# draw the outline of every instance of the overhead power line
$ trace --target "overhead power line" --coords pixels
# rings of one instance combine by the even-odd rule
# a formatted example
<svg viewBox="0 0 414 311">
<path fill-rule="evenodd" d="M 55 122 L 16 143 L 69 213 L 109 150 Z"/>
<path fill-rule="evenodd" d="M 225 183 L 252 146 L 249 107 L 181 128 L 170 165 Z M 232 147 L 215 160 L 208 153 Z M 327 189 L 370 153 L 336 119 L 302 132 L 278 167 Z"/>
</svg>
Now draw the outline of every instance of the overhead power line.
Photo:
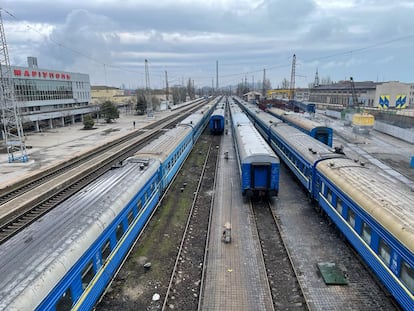
<svg viewBox="0 0 414 311">
<path fill-rule="evenodd" d="M 359 53 L 393 43 L 414 38 L 414 34 L 408 35 L 388 40 L 377 42 L 377 43 L 354 49 L 330 54 L 307 59 L 301 59 L 305 62 L 320 61 L 322 60 L 350 54 L 355 54 Z M 49 37 L 49 41 L 54 44 L 73 53 L 78 55 L 104 66 L 124 71 L 142 75 L 146 75 L 142 72 L 129 69 L 116 65 L 103 62 L 86 53 L 72 48 L 54 39 Z M 290 65 L 290 61 L 291 57 L 285 60 L 283 60 L 277 65 L 269 66 L 255 70 L 246 71 L 235 73 L 220 75 L 219 78 L 226 78 L 237 77 L 259 73 L 264 69 L 268 71 L 281 68 L 288 68 Z M 20 21 L 17 17 L 5 9 L 0 7 L 3 11 L 14 19 Z M 211 79 L 211 74 L 197 77 L 199 79 Z M 25 25 L 30 29 L 42 35 L 42 33 L 29 25 Z M 164 72 L 163 71 L 155 75 L 162 77 Z"/>
</svg>

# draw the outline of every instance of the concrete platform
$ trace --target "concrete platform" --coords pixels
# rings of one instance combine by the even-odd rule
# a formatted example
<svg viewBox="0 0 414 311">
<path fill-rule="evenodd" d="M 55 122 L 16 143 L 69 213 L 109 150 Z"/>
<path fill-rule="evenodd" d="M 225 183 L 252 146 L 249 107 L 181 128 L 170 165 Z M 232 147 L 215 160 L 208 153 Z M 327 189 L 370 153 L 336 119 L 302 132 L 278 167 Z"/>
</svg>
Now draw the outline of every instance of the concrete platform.
<svg viewBox="0 0 414 311">
<path fill-rule="evenodd" d="M 395 310 L 394 306 L 355 255 L 337 233 L 333 225 L 329 225 L 329 221 L 317 213 L 309 201 L 306 194 L 297 182 L 293 181 L 293 177 L 286 166 L 282 166 L 280 178 L 280 189 L 278 198 L 274 199 L 272 203 L 272 208 L 280 220 L 281 224 L 281 233 L 286 243 L 299 276 L 304 293 L 311 310 L 370 310 L 374 311 L 381 310 Z M 319 263 L 333 263 L 346 277 L 347 285 L 327 285 L 324 280 L 318 268 Z"/>
<path fill-rule="evenodd" d="M 222 140 L 218 172 L 216 183 L 216 192 L 212 218 L 205 281 L 200 310 L 247 310 L 273 310 L 273 306 L 257 232 L 252 229 L 254 221 L 248 202 L 242 200 L 240 180 L 236 156 L 231 137 L 231 130 L 228 135 L 223 135 Z M 225 222 L 230 222 L 232 227 L 231 232 L 231 243 L 225 243 L 222 239 Z M 228 151 L 228 159 L 223 155 Z"/>
<path fill-rule="evenodd" d="M 61 127 L 38 133 L 30 132 L 26 133 L 26 144 L 29 161 L 25 163 L 18 162 L 12 163 L 8 163 L 8 157 L 7 153 L 0 153 L 0 188 L 17 180 L 27 177 L 28 174 L 33 174 L 50 166 L 56 165 L 57 163 L 66 161 L 71 158 L 117 138 L 125 135 L 134 130 L 133 121 L 135 121 L 135 131 L 166 116 L 172 112 L 166 111 L 154 113 L 154 118 L 148 118 L 145 116 L 139 116 L 127 114 L 120 114 L 120 118 L 109 124 L 105 123 L 102 119 L 95 123 L 95 129 L 91 130 L 83 130 L 83 123 L 78 123 L 65 127 Z"/>
<path fill-rule="evenodd" d="M 347 156 L 362 161 L 366 163 L 370 163 L 385 172 L 390 176 L 399 180 L 414 190 L 414 168 L 409 164 L 414 154 L 414 145 L 386 134 L 373 130 L 367 135 L 354 134 L 351 127 L 344 126 L 343 121 L 331 119 L 319 114 L 317 116 L 319 122 L 326 124 L 334 129 L 334 140 L 333 145 L 338 147 L 342 145 Z"/>
</svg>

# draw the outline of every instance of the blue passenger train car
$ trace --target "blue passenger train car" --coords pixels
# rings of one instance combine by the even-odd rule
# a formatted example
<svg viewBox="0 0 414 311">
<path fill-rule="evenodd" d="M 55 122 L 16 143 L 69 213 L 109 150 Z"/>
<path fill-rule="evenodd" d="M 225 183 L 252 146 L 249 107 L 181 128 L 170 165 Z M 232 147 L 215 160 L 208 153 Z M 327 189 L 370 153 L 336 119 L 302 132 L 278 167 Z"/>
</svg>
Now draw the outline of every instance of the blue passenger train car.
<svg viewBox="0 0 414 311">
<path fill-rule="evenodd" d="M 213 134 L 223 134 L 225 127 L 225 104 L 223 103 L 219 103 L 216 108 L 214 112 L 212 114 L 210 118 L 209 125 L 210 132 Z"/>
<path fill-rule="evenodd" d="M 310 113 L 315 113 L 316 111 L 316 107 L 315 103 L 294 100 L 293 102 L 293 106 L 297 108 L 298 108 L 298 110 L 303 112 Z"/>
<path fill-rule="evenodd" d="M 279 189 L 279 175 L 280 163 L 278 158 L 266 142 L 260 135 L 247 117 L 236 104 L 230 103 L 230 108 L 232 123 L 232 132 L 238 158 L 240 173 L 241 171 L 241 180 L 242 194 L 248 196 L 277 196 Z"/>
<path fill-rule="evenodd" d="M 395 180 L 393 188 L 382 186 L 389 183 L 389 178 L 373 167 L 348 158 L 343 154 L 337 153 L 326 145 L 286 123 L 270 123 L 265 113 L 251 113 L 256 125 L 262 128 L 261 132 L 270 142 L 272 147 L 293 173 L 308 192 L 310 197 L 316 201 L 321 210 L 326 213 L 352 245 L 404 310 L 414 310 L 414 209 L 414 193 L 400 181 Z"/>
<path fill-rule="evenodd" d="M 322 125 L 314 121 L 308 119 L 301 115 L 287 112 L 283 110 L 276 108 L 271 108 L 266 110 L 272 115 L 282 120 L 290 125 L 295 127 L 314 138 L 331 147 L 333 142 L 333 129 L 327 126 Z"/>
<path fill-rule="evenodd" d="M 121 167 L 111 170 L 58 206 L 52 211 L 20 232 L 0 246 L 0 310 L 91 310 L 116 272 L 119 266 L 155 209 L 162 194 L 168 186 L 190 152 L 194 143 L 207 124 L 215 103 L 202 107 L 179 124 L 126 160 Z"/>
<path fill-rule="evenodd" d="M 405 310 L 414 310 L 414 209 L 414 193 L 403 184 L 397 181 L 393 188 L 381 186 L 390 183 L 389 179 L 375 169 L 346 158 L 339 158 L 315 163 L 314 187 L 312 196 L 353 246 L 382 283 Z"/>
</svg>

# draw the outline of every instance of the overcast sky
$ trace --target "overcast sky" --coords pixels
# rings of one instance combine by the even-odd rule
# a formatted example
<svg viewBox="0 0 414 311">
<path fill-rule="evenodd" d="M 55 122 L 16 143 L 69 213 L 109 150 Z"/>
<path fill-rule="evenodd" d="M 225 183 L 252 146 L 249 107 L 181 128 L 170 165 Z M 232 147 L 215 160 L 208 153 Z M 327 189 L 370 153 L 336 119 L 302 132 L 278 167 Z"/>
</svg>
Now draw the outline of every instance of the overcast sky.
<svg viewBox="0 0 414 311">
<path fill-rule="evenodd" d="M 216 60 L 219 65 L 219 86 L 239 83 L 246 78 L 248 82 L 263 80 L 263 68 L 274 89 L 286 78 L 290 81 L 292 57 L 296 53 L 296 85 L 303 87 L 314 81 L 315 73 L 318 68 L 320 78 L 329 78 L 334 81 L 347 79 L 351 76 L 357 81 L 389 81 L 414 82 L 414 0 L 168 0 L 52 0 L 3 0 L 1 4 L 3 21 L 11 65 L 27 66 L 27 56 L 37 56 L 39 68 L 88 73 L 92 85 L 105 85 L 133 88 L 145 86 L 145 58 L 149 61 L 150 87 L 162 87 L 165 83 L 164 71 L 168 71 L 169 85 L 186 83 L 189 78 L 193 79 L 196 86 L 211 86 L 216 76 Z"/>
</svg>

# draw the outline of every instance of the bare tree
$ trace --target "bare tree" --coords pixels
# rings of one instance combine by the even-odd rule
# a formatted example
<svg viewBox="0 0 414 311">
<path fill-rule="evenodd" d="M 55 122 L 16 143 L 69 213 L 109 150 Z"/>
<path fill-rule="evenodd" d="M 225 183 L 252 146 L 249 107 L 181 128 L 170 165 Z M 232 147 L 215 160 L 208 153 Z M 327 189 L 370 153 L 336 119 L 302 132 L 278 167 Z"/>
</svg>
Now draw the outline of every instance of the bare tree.
<svg viewBox="0 0 414 311">
<path fill-rule="evenodd" d="M 190 98 L 190 99 L 194 99 L 195 97 L 195 93 L 194 84 L 190 77 L 188 80 L 187 87 L 187 93 Z"/>
<path fill-rule="evenodd" d="M 236 92 L 237 96 L 241 96 L 249 92 L 250 90 L 250 89 L 247 84 L 243 83 L 239 83 L 237 87 L 237 88 Z"/>
<path fill-rule="evenodd" d="M 289 89 L 290 82 L 285 78 L 282 80 L 281 88 L 284 89 Z"/>
</svg>

